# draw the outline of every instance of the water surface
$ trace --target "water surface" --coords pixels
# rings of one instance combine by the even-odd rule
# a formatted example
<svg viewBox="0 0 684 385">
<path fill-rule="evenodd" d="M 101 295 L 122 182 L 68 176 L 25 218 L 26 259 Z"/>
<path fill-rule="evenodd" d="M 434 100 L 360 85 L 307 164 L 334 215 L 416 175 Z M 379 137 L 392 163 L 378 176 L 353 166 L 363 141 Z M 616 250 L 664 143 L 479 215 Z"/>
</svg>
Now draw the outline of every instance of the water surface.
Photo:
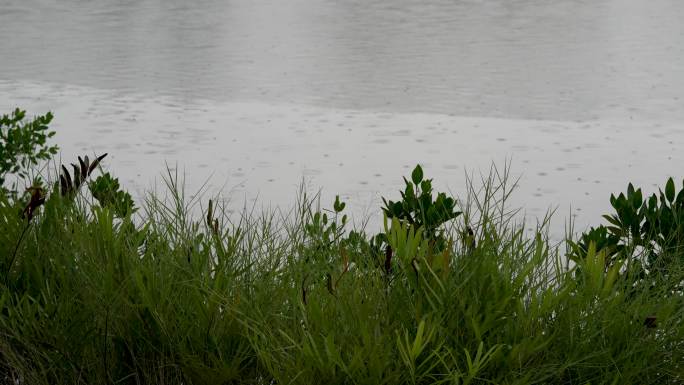
<svg viewBox="0 0 684 385">
<path fill-rule="evenodd" d="M 422 162 L 441 187 L 461 192 L 465 170 L 486 169 L 490 163 L 512 158 L 514 173 L 523 175 L 517 200 L 532 216 L 541 215 L 551 205 L 559 205 L 561 212 L 579 214 L 579 224 L 596 221 L 600 212 L 607 210 L 607 196 L 632 181 L 651 188 L 669 175 L 681 177 L 684 101 L 684 5 L 677 0 L 532 1 L 295 0 L 281 1 L 235 0 L 3 0 L 0 6 L 0 108 L 21 106 L 36 114 L 52 109 L 65 160 L 84 152 L 110 152 L 109 166 L 136 192 L 149 187 L 167 162 L 187 171 L 189 189 L 197 188 L 212 174 L 211 188 L 232 191 L 237 200 L 259 198 L 277 205 L 290 204 L 302 177 L 312 186 L 345 196 L 357 210 L 377 206 L 379 195 L 393 194 L 414 163 Z"/>
</svg>

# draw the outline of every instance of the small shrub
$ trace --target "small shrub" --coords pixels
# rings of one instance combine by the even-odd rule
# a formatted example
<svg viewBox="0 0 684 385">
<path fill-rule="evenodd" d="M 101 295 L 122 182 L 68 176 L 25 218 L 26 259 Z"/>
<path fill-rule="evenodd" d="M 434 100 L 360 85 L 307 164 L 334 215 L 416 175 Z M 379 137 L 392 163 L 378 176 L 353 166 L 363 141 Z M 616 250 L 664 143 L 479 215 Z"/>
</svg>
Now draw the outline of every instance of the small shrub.
<svg viewBox="0 0 684 385">
<path fill-rule="evenodd" d="M 53 115 L 49 112 L 42 116 L 38 116 L 29 121 L 24 121 L 26 114 L 24 110 L 17 109 L 9 115 L 5 114 L 0 117 L 0 189 L 4 186 L 7 177 L 12 174 L 22 179 L 28 178 L 30 169 L 38 164 L 42 160 L 47 160 L 58 151 L 58 146 L 47 146 L 47 140 L 56 134 L 48 129 L 48 124 L 53 120 Z M 10 191 L 16 192 L 16 182 Z"/>
<path fill-rule="evenodd" d="M 110 207 L 118 217 L 123 218 L 128 216 L 136 211 L 135 205 L 131 196 L 128 192 L 121 190 L 119 183 L 118 178 L 113 178 L 109 173 L 105 173 L 89 183 L 88 187 L 93 197 L 104 207 Z"/>
<path fill-rule="evenodd" d="M 401 222 L 416 229 L 422 228 L 424 238 L 430 241 L 435 250 L 443 250 L 446 245 L 446 241 L 443 235 L 443 224 L 459 216 L 461 212 L 455 210 L 456 200 L 440 192 L 433 201 L 432 179 L 424 179 L 423 170 L 419 164 L 413 170 L 410 182 L 405 178 L 405 190 L 400 192 L 402 200 L 398 201 L 387 200 L 383 197 L 384 206 L 383 211 L 388 218 L 396 218 Z"/>
<path fill-rule="evenodd" d="M 626 193 L 621 193 L 617 196 L 611 195 L 610 202 L 615 211 L 613 214 L 602 216 L 609 224 L 591 228 L 582 234 L 578 242 L 570 242 L 573 258 L 581 257 L 587 254 L 591 244 L 606 254 L 605 268 L 624 262 L 634 277 L 643 278 L 645 273 L 669 274 L 672 268 L 684 266 L 684 182 L 682 190 L 676 191 L 674 180 L 670 177 L 665 185 L 665 190 L 660 190 L 658 194 L 652 194 L 648 199 L 644 199 L 641 189 L 636 189 L 630 182 Z"/>
</svg>

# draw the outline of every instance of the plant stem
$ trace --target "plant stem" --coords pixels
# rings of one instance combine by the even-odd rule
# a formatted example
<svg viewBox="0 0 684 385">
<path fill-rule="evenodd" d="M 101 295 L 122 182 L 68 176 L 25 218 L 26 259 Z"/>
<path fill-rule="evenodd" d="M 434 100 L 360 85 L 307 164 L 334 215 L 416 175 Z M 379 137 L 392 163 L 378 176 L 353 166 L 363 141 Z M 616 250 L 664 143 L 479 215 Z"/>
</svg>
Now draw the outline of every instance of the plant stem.
<svg viewBox="0 0 684 385">
<path fill-rule="evenodd" d="M 20 245 L 27 231 L 30 226 L 30 222 L 27 222 L 27 223 L 22 232 L 15 247 L 15 248 L 9 263 L 7 267 L 7 269 L 5 277 L 5 282 L 8 287 L 9 284 L 9 276 L 11 269 L 12 266 L 16 258 L 17 253 Z"/>
</svg>

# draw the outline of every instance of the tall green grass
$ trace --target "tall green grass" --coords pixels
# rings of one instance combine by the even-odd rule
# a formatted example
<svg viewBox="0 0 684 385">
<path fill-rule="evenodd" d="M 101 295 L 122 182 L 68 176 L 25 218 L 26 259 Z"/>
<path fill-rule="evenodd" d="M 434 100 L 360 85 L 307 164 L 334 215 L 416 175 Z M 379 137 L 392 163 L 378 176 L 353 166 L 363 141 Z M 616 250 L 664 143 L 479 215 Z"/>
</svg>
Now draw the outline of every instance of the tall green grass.
<svg viewBox="0 0 684 385">
<path fill-rule="evenodd" d="M 422 231 L 390 217 L 382 229 L 349 229 L 339 210 L 323 211 L 316 197 L 302 192 L 291 211 L 244 212 L 231 218 L 216 200 L 188 199 L 177 176 L 168 174 L 165 191 L 149 194 L 137 213 L 118 217 L 113 208 L 102 207 L 82 188 L 73 199 L 52 191 L 31 220 L 21 216 L 25 203 L 0 193 L 0 384 L 535 384 L 684 384 L 684 297 L 674 289 L 684 278 L 681 266 L 672 266 L 666 282 L 646 284 L 625 273 L 624 266 L 607 266 L 605 252 L 592 245 L 569 264 L 567 243 L 553 243 L 547 235 L 548 222 L 543 220 L 531 234 L 515 211 L 505 205 L 513 186 L 506 170 L 494 170 L 477 182 L 469 180 L 469 194 L 458 203 L 463 214 L 443 229 L 449 246 L 437 252 Z M 391 258 L 374 241 L 375 232 L 382 232 L 390 247 Z"/>
</svg>

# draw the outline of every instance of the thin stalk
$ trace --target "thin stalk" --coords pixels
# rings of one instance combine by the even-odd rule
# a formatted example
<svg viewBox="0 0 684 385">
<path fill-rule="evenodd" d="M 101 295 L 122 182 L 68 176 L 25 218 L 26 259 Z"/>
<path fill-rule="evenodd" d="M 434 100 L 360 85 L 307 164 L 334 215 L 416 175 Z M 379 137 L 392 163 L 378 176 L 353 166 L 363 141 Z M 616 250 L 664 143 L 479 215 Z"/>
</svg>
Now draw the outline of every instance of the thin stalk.
<svg viewBox="0 0 684 385">
<path fill-rule="evenodd" d="M 17 253 L 20 245 L 31 223 L 29 222 L 28 221 L 22 232 L 14 249 L 12 256 L 8 265 L 5 277 L 5 281 L 6 285 L 9 285 L 9 276 L 11 269 L 12 266 L 16 258 Z"/>
</svg>

